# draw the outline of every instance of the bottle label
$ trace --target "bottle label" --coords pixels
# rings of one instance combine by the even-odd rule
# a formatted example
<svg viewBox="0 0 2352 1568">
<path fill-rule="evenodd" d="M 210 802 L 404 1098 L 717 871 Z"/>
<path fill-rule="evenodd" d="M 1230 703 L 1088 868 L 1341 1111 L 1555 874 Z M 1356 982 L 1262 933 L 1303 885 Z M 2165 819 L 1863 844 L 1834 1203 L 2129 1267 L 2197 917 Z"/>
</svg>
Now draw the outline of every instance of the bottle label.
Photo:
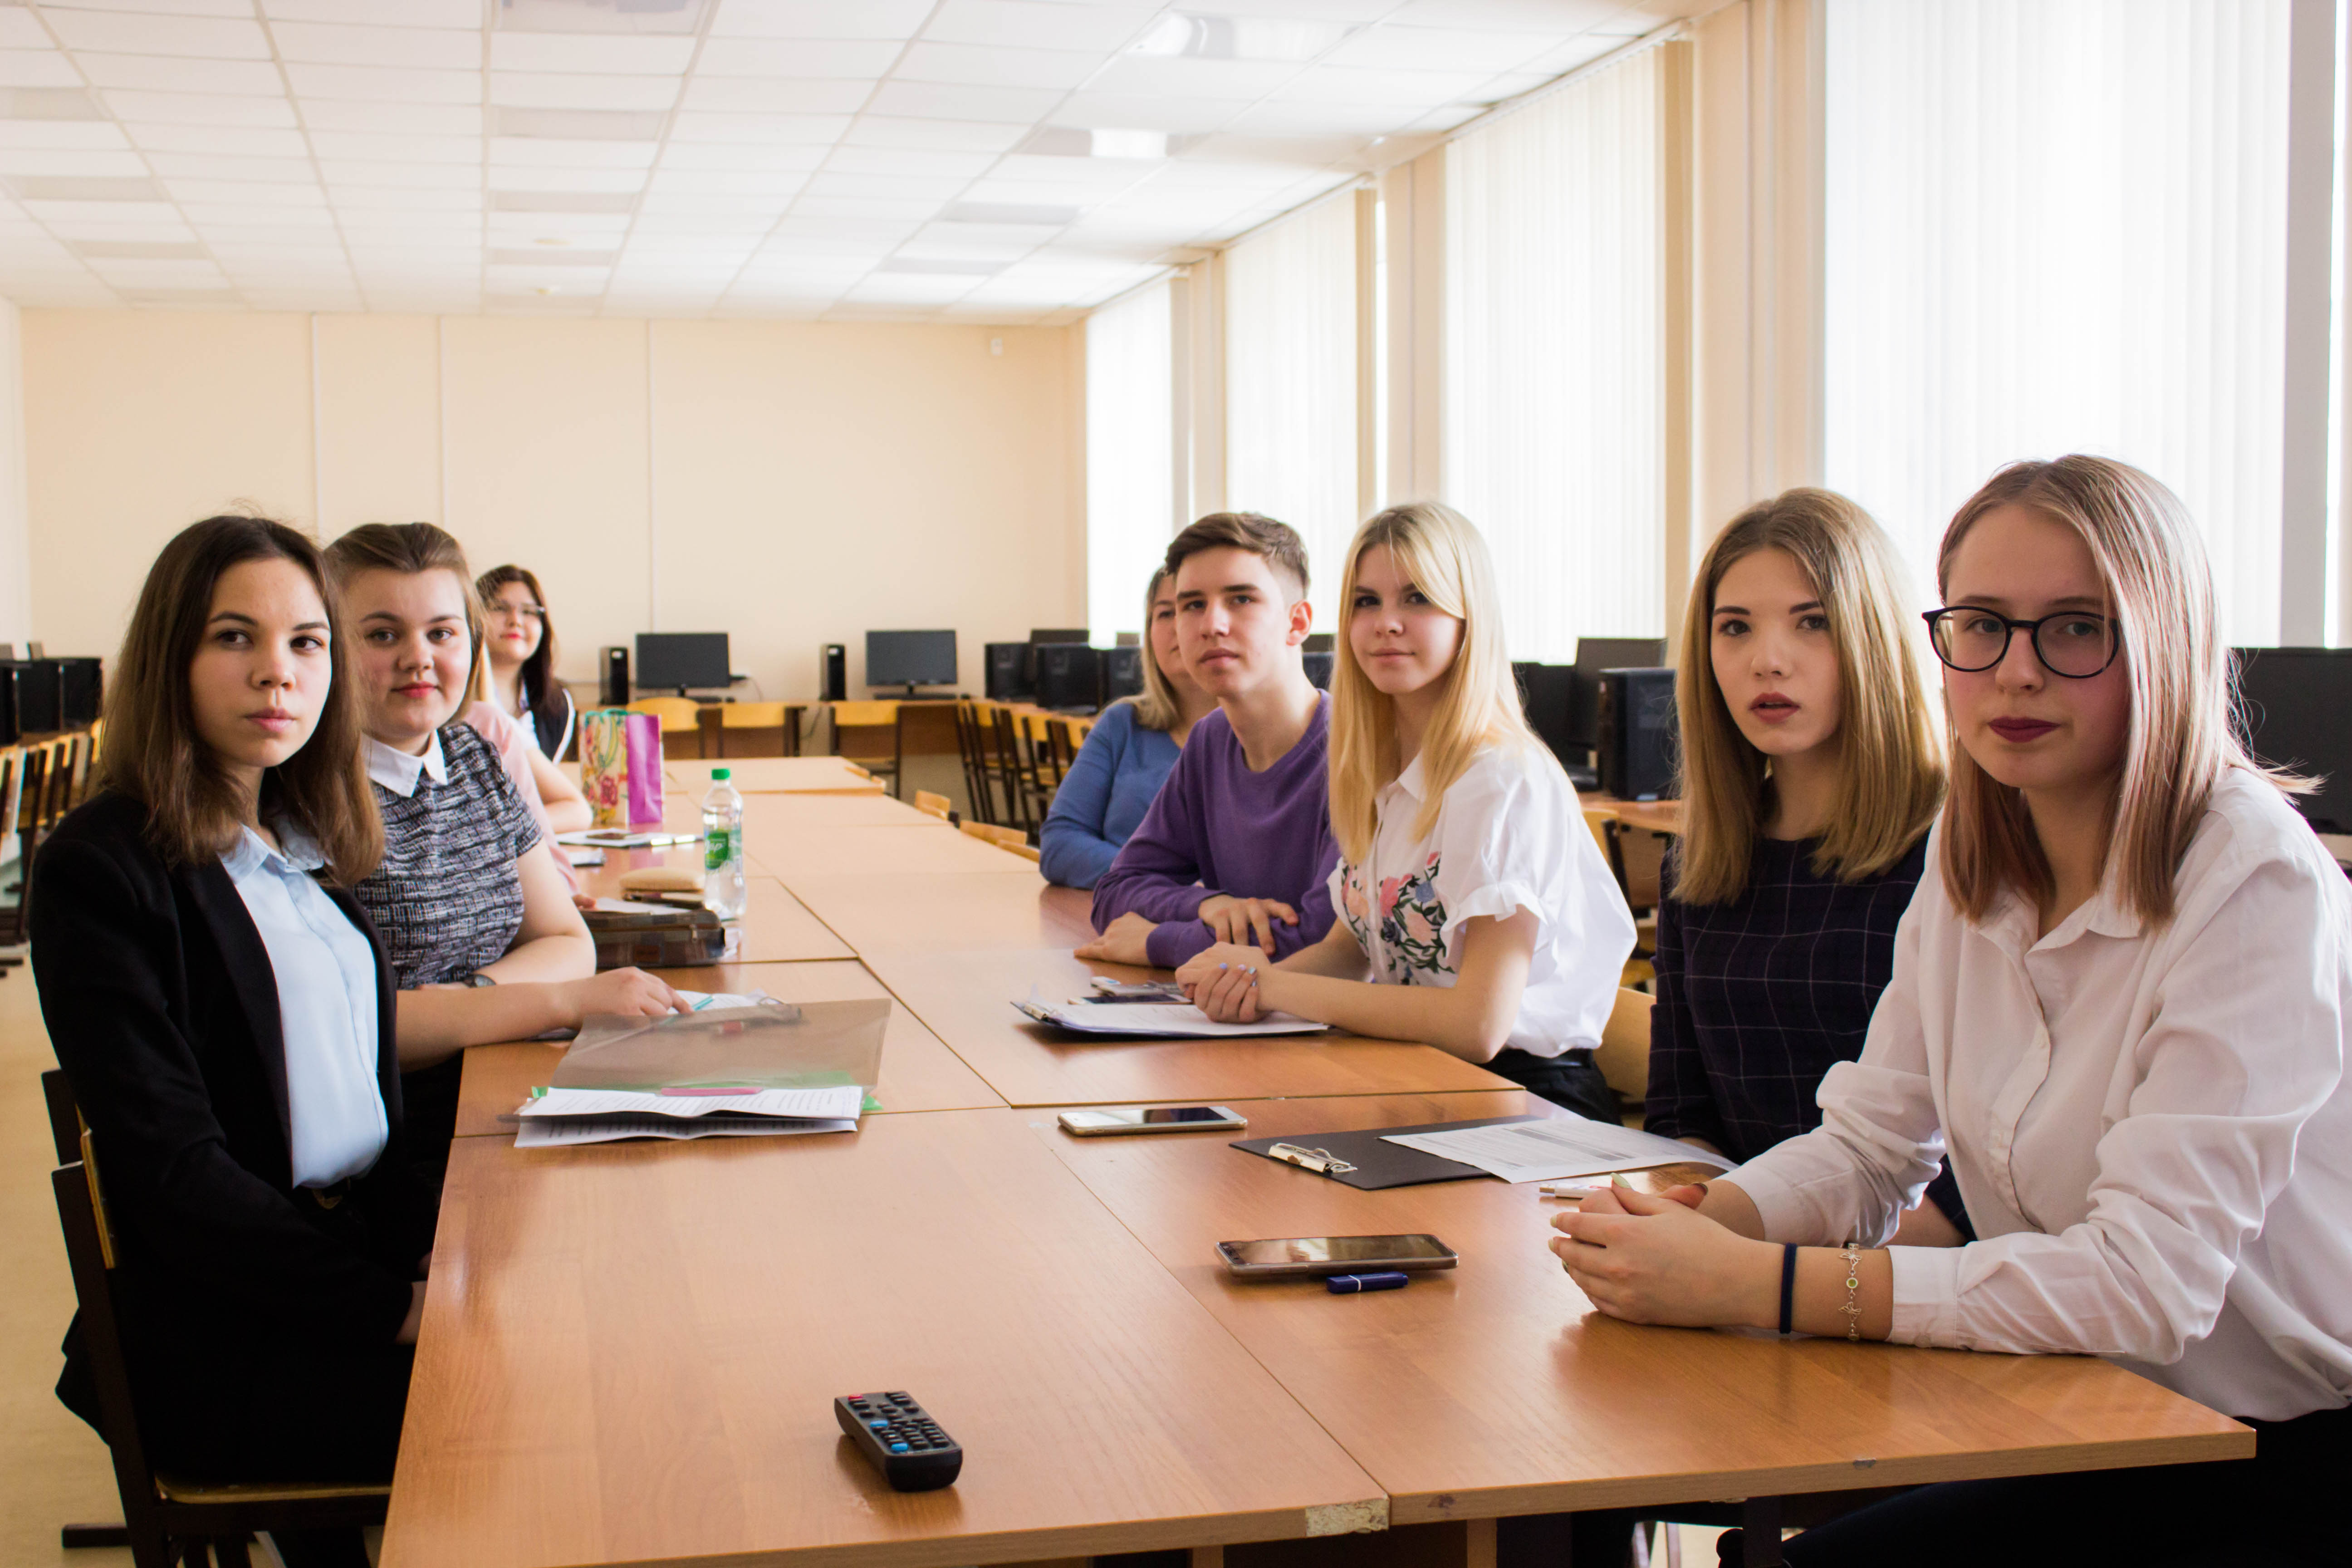
<svg viewBox="0 0 2352 1568">
<path fill-rule="evenodd" d="M 724 869 L 730 858 L 730 837 L 728 828 L 716 826 L 707 829 L 705 864 L 706 872 Z"/>
</svg>

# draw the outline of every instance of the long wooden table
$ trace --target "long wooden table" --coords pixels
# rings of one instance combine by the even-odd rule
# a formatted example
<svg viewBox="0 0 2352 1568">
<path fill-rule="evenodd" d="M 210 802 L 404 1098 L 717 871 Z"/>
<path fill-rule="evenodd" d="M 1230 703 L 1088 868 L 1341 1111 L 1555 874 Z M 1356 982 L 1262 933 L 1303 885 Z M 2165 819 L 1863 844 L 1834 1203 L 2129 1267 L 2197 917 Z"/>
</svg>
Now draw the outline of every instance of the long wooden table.
<svg viewBox="0 0 2352 1568">
<path fill-rule="evenodd" d="M 1183 1547 L 1205 1568 L 1231 1543 L 1303 1542 L 1307 1562 L 1496 1563 L 1498 1518 L 1749 1499 L 1751 1562 L 1778 1560 L 1772 1499 L 1916 1481 L 2244 1457 L 2251 1433 L 2106 1363 L 1631 1327 L 1594 1313 L 1544 1247 L 1549 1204 L 1529 1187 L 1477 1180 L 1368 1193 L 1228 1149 L 1224 1136 L 1075 1140 L 1058 1130 L 1052 1106 L 1231 1100 L 1258 1136 L 1292 1136 L 1545 1109 L 1490 1073 L 1421 1045 L 1336 1038 L 1081 1044 L 1022 1019 L 1015 996 L 1077 994 L 1093 973 L 1139 974 L 1071 955 L 1090 932 L 1087 895 L 1044 886 L 1032 865 L 949 830 L 815 758 L 742 764 L 751 891 L 736 963 L 667 974 L 683 987 L 894 999 L 877 1096 L 885 1109 L 852 1134 L 516 1151 L 498 1119 L 551 1073 L 560 1047 L 517 1044 L 471 1051 L 383 1562 L 390 1568 L 717 1562 L 944 1566 Z M 1463 1266 L 1394 1293 L 1335 1299 L 1312 1284 L 1237 1285 L 1213 1259 L 1221 1238 L 1425 1230 L 1458 1248 Z M 964 1476 L 946 1492 L 890 1494 L 833 1427 L 832 1396 L 887 1387 L 914 1391 L 969 1447 Z M 588 883 L 608 892 L 632 864 L 698 865 L 699 848 L 614 855 Z M 668 801 L 673 826 L 698 820 L 700 785 L 685 776 Z M 1307 1537 L 1392 1528 L 1382 1552 Z"/>
</svg>

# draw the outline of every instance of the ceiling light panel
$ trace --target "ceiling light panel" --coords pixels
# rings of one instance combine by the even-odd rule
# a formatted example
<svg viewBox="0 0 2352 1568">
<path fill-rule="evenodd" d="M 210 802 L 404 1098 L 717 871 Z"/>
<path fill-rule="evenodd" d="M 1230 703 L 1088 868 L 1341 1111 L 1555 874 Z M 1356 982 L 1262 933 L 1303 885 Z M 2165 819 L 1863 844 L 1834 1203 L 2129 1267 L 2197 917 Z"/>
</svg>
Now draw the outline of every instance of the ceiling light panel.
<svg viewBox="0 0 2352 1568">
<path fill-rule="evenodd" d="M 571 75 L 495 71 L 490 78 L 490 100 L 493 105 L 565 110 L 615 109 L 639 111 L 666 110 L 677 100 L 681 79 L 670 76 Z"/>
<path fill-rule="evenodd" d="M 805 170 L 681 170 L 666 165 L 653 175 L 647 189 L 656 193 L 706 195 L 787 196 L 803 188 L 810 177 Z"/>
<path fill-rule="evenodd" d="M 147 161 L 135 152 L 124 151 L 0 148 L 0 174 L 42 174 L 142 178 L 148 172 Z"/>
<path fill-rule="evenodd" d="M 296 95 L 305 98 L 431 105 L 478 105 L 481 100 L 481 79 L 478 72 L 289 62 L 283 68 Z"/>
<path fill-rule="evenodd" d="M 169 178 L 210 179 L 214 180 L 314 183 L 317 175 L 308 158 L 254 158 L 222 156 L 214 154 L 155 153 L 147 155 L 143 161 L 157 174 Z M 130 159 L 137 154 L 114 154 Z"/>
<path fill-rule="evenodd" d="M 300 132 L 288 129 L 177 126 L 136 124 L 124 128 L 129 142 L 152 153 L 188 153 L 299 158 L 307 156 L 310 149 Z"/>
<path fill-rule="evenodd" d="M 645 169 L 651 166 L 659 150 L 658 142 L 601 142 L 494 137 L 488 142 L 490 163 L 509 166 L 555 166 Z"/>
<path fill-rule="evenodd" d="M 1237 16 L 1171 11 L 1164 14 L 1126 47 L 1130 54 L 1231 61 L 1307 62 L 1327 53 L 1348 37 L 1351 29 L 1346 23 L 1279 16 Z"/>
<path fill-rule="evenodd" d="M 467 189 L 478 187 L 481 176 L 478 165 L 419 162 L 375 162 L 321 158 L 319 172 L 330 184 L 343 186 L 390 186 Z"/>
<path fill-rule="evenodd" d="M 0 86 L 50 89 L 73 89 L 80 87 L 82 79 L 67 56 L 57 50 L 0 50 Z"/>
<path fill-rule="evenodd" d="M 89 91 L 79 89 L 0 89 L 0 119 L 17 128 L 36 123 L 63 126 L 81 123 L 105 123 L 109 113 Z"/>
<path fill-rule="evenodd" d="M 478 136 L 484 132 L 484 111 L 478 106 L 312 100 L 302 102 L 302 121 L 312 130 L 384 134 L 435 136 Z"/>
<path fill-rule="evenodd" d="M 633 192 L 644 188 L 648 178 L 646 170 L 565 167 L 502 167 L 494 163 L 488 170 L 488 184 L 492 192 L 583 192 L 614 193 Z"/>
<path fill-rule="evenodd" d="M 325 206 L 325 192 L 316 184 L 299 184 L 194 180 L 173 180 L 165 182 L 170 196 L 186 209 L 224 205 L 270 208 Z"/>
<path fill-rule="evenodd" d="M 756 37 L 814 39 L 903 39 L 912 37 L 933 9 L 933 0 L 723 0 L 709 31 L 712 37 Z"/>
<path fill-rule="evenodd" d="M 690 37 L 650 37 L 611 35 L 581 36 L 500 31 L 492 35 L 488 60 L 493 70 L 616 75 L 683 75 L 693 57 L 694 44 Z"/>
<path fill-rule="evenodd" d="M 677 114 L 667 143 L 674 152 L 683 145 L 713 145 L 831 144 L 850 129 L 853 121 L 849 115 L 813 114 L 721 114 L 683 110 Z"/>
<path fill-rule="evenodd" d="M 604 142 L 660 142 L 667 117 L 659 110 L 621 110 L 532 109 L 507 106 L 492 110 L 490 133 L 508 139 Z"/>
<path fill-rule="evenodd" d="M 816 145 L 671 144 L 660 160 L 663 170 L 814 170 L 826 160 L 829 149 Z"/>
</svg>

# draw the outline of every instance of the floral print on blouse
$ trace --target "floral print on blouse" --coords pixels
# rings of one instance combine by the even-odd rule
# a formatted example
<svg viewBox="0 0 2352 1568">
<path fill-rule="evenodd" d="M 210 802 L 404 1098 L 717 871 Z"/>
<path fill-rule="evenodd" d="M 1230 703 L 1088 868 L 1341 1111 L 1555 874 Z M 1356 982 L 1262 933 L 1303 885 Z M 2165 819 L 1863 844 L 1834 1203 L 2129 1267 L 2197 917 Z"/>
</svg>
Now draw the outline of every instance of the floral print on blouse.
<svg viewBox="0 0 2352 1568">
<path fill-rule="evenodd" d="M 1343 905 L 1351 932 L 1367 953 L 1378 953 L 1382 972 L 1379 979 L 1390 984 L 1428 984 L 1427 976 L 1457 973 L 1446 958 L 1446 909 L 1437 886 L 1442 855 L 1433 851 L 1421 869 L 1410 875 L 1381 879 L 1378 887 L 1378 945 L 1371 941 L 1372 912 L 1365 889 L 1362 867 L 1343 866 Z"/>
</svg>

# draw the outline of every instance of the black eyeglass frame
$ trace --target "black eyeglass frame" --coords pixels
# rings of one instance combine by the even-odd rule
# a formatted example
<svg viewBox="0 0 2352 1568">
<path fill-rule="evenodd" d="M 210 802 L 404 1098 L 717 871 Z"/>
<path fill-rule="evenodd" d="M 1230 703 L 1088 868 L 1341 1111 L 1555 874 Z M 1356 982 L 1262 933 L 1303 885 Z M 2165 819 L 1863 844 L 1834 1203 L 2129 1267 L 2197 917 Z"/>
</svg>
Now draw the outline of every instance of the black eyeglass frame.
<svg viewBox="0 0 2352 1568">
<path fill-rule="evenodd" d="M 2037 662 L 2051 675 L 2063 679 L 2089 679 L 2105 672 L 2120 654 L 2123 641 L 2120 626 L 2114 617 L 2091 612 L 2063 611 L 2030 621 L 2005 617 L 1982 606 L 1946 606 L 1921 615 L 1929 633 L 1930 645 L 1939 661 L 1948 668 L 1964 673 L 1979 673 L 1998 668 L 2012 646 L 2015 631 L 2025 630 Z M 2100 619 L 2108 628 L 2111 642 L 2107 658 L 2097 669 L 2077 675 L 2056 668 L 2039 645 L 2039 629 L 2053 620 L 2086 617 Z M 2004 639 L 1999 653 L 1988 663 L 1973 667 L 1960 665 L 1947 655 L 1937 629 L 1942 618 L 1965 612 L 1999 619 L 2004 624 Z"/>
</svg>

